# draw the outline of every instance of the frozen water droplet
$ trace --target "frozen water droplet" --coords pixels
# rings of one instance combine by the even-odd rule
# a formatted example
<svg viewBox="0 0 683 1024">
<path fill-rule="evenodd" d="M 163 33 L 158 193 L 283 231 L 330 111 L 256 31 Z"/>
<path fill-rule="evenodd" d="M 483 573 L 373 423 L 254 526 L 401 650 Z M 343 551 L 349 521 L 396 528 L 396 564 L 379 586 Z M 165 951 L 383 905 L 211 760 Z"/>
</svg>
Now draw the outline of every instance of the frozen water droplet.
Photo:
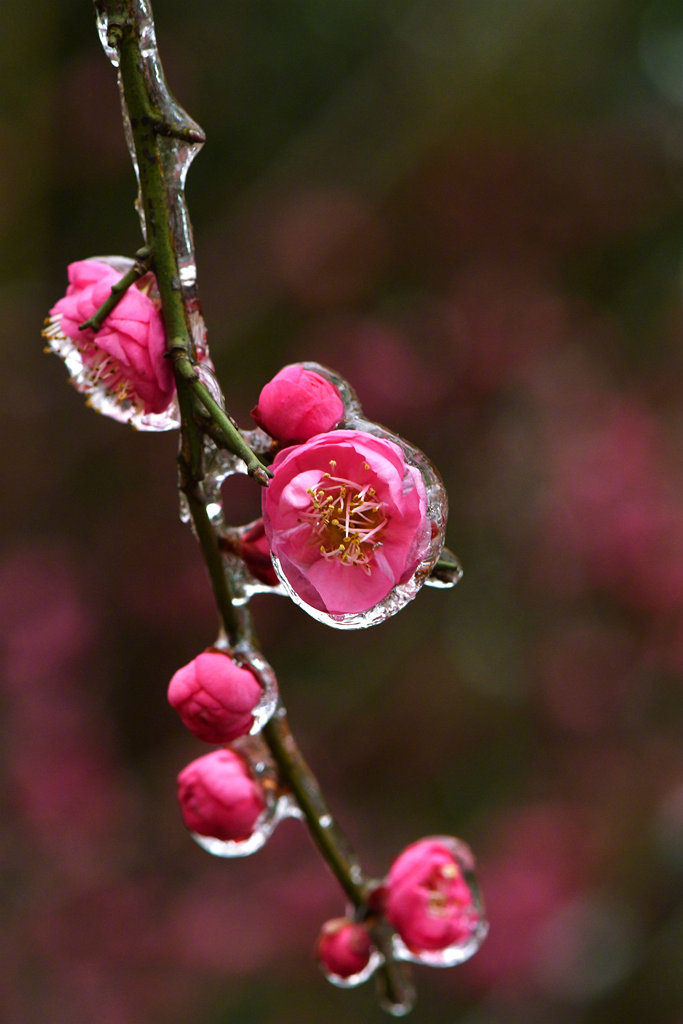
<svg viewBox="0 0 683 1024">
<path fill-rule="evenodd" d="M 274 713 L 278 705 L 279 694 L 276 677 L 271 667 L 258 650 L 246 642 L 241 642 L 234 648 L 233 653 L 238 663 L 249 668 L 258 679 L 262 688 L 262 696 L 253 711 L 254 719 L 250 734 L 254 735 L 258 734 Z"/>
<path fill-rule="evenodd" d="M 463 569 L 457 557 L 447 548 L 443 548 L 440 556 L 432 571 L 425 581 L 425 585 L 435 588 L 440 588 L 444 589 L 453 587 L 459 582 L 463 575 Z"/>
<path fill-rule="evenodd" d="M 215 502 L 211 502 L 206 505 L 206 511 L 209 518 L 213 520 L 219 517 L 222 512 L 222 508 L 220 504 Z"/>
<path fill-rule="evenodd" d="M 210 361 L 206 361 L 197 366 L 196 371 L 199 378 L 206 387 L 210 394 L 219 406 L 225 411 L 224 399 L 219 382 L 216 377 L 214 368 Z M 246 473 L 246 465 L 244 471 Z"/>
<path fill-rule="evenodd" d="M 282 815 L 282 819 L 286 817 L 301 821 L 305 821 L 305 817 L 304 813 L 293 797 L 288 794 L 281 798 L 285 805 Z"/>
<path fill-rule="evenodd" d="M 356 974 L 344 977 L 335 974 L 327 970 L 321 965 L 323 973 L 328 981 L 338 987 L 343 988 L 353 988 L 363 983 L 369 979 L 377 969 L 383 961 L 383 958 L 377 950 L 373 950 L 365 967 Z"/>
<path fill-rule="evenodd" d="M 114 67 L 118 69 L 119 63 L 118 53 L 116 48 L 111 42 L 109 36 L 110 26 L 107 14 L 101 9 L 100 4 L 96 2 L 96 21 L 99 38 L 102 45 L 108 58 Z"/>
<path fill-rule="evenodd" d="M 325 814 L 318 819 L 319 826 L 323 829 L 329 829 L 333 822 L 332 816 L 329 814 Z"/>
<path fill-rule="evenodd" d="M 359 864 L 351 864 L 349 871 L 349 875 L 351 879 L 354 884 L 359 885 L 363 882 L 364 876 L 362 869 Z"/>
<path fill-rule="evenodd" d="M 228 859 L 232 858 L 249 856 L 262 848 L 269 839 L 278 823 L 288 815 L 289 800 L 285 797 L 281 797 L 268 805 L 258 820 L 253 832 L 247 839 L 235 841 L 226 841 L 192 832 L 190 834 L 197 844 L 214 856 Z"/>
<path fill-rule="evenodd" d="M 182 523 L 186 524 L 191 522 L 191 510 L 186 495 L 181 491 L 179 491 L 179 517 Z"/>
<path fill-rule="evenodd" d="M 378 998 L 381 1008 L 390 1015 L 396 1017 L 402 1017 L 411 1012 L 415 1005 L 416 999 L 416 992 L 405 965 L 395 964 L 394 969 L 393 985 L 398 987 L 391 991 L 387 990 L 387 982 L 382 971 L 376 975 Z M 401 969 L 401 974 L 397 973 Z"/>
<path fill-rule="evenodd" d="M 408 1015 L 414 1007 L 416 1000 L 414 989 L 411 994 L 411 998 L 407 998 L 402 1001 L 398 1002 L 390 1000 L 386 997 L 380 997 L 380 1004 L 385 1011 L 392 1016 L 397 1017 L 402 1017 Z"/>
<path fill-rule="evenodd" d="M 485 938 L 488 931 L 488 924 L 484 918 L 478 918 L 472 923 L 472 928 L 465 940 L 438 951 L 414 951 L 409 949 L 398 936 L 394 936 L 393 945 L 396 958 L 405 961 L 435 967 L 449 967 L 456 966 L 466 961 L 477 952 Z"/>
</svg>

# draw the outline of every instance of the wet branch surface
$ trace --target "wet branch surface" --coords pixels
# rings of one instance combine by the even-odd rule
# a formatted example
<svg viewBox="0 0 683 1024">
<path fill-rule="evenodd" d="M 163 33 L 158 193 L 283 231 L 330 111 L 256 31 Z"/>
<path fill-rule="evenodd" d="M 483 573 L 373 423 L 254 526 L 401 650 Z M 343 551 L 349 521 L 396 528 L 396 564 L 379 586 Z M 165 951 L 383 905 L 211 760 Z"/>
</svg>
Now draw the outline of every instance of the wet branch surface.
<svg viewBox="0 0 683 1024">
<path fill-rule="evenodd" d="M 231 647 L 244 640 L 256 647 L 255 631 L 247 605 L 236 606 L 231 569 L 221 555 L 218 537 L 207 512 L 203 490 L 205 438 L 209 437 L 244 460 L 249 472 L 262 485 L 267 486 L 269 472 L 248 446 L 221 403 L 215 398 L 198 372 L 191 326 L 191 308 L 182 286 L 178 250 L 187 247 L 187 235 L 180 235 L 185 218 L 173 207 L 178 184 L 169 180 L 168 163 L 161 149 L 170 140 L 189 146 L 203 142 L 203 135 L 179 107 L 164 104 L 165 89 L 156 47 L 151 10 L 145 0 L 94 0 L 98 18 L 105 29 L 109 56 L 117 57 L 122 95 L 129 122 L 131 145 L 138 171 L 140 216 L 144 227 L 144 267 L 153 269 L 157 279 L 167 339 L 168 356 L 172 359 L 181 415 L 179 482 L 210 579 L 221 626 Z M 408 965 L 393 959 L 391 931 L 383 921 L 374 919 L 368 899 L 375 883 L 364 875 L 356 855 L 328 807 L 317 780 L 297 747 L 282 704 L 261 731 L 278 768 L 281 782 L 288 788 L 300 808 L 314 842 L 353 907 L 356 917 L 369 923 L 375 944 L 385 959 L 375 974 L 382 1006 L 397 1016 L 407 1012 L 413 1004 L 413 994 Z M 157 68 L 157 81 L 150 77 L 150 66 Z M 137 263 L 128 285 L 139 276 Z M 120 296 L 112 292 L 111 308 Z"/>
</svg>

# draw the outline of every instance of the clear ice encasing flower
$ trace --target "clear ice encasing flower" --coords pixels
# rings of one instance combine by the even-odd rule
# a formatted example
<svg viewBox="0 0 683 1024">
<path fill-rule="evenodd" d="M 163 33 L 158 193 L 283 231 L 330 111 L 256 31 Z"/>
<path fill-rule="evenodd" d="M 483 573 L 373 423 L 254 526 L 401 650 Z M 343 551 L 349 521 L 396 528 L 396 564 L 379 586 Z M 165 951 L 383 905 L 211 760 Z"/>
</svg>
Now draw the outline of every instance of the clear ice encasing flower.
<svg viewBox="0 0 683 1024">
<path fill-rule="evenodd" d="M 473 854 L 465 843 L 451 836 L 430 836 L 407 847 L 392 866 L 387 880 L 385 894 L 387 917 L 396 931 L 392 939 L 396 959 L 437 967 L 451 967 L 464 962 L 477 952 L 489 931 L 480 890 L 474 871 L 475 863 Z M 420 948 L 418 935 L 425 934 L 425 945 L 436 947 L 441 924 L 443 935 L 453 935 L 453 940 L 437 948 Z M 426 861 L 421 865 L 419 854 L 424 848 Z M 392 873 L 395 877 L 392 893 Z"/>
<path fill-rule="evenodd" d="M 423 453 L 387 429 L 352 414 L 345 417 L 343 428 L 315 436 L 306 443 L 280 451 L 273 464 L 274 477 L 262 496 L 264 520 L 275 570 L 289 596 L 313 617 L 336 628 L 364 628 L 392 616 L 415 596 L 436 563 L 443 545 L 447 509 L 447 498 L 439 475 Z"/>
<path fill-rule="evenodd" d="M 190 830 L 190 834 L 197 844 L 214 856 L 225 858 L 232 858 L 248 856 L 262 848 L 268 840 L 279 822 L 287 817 L 299 817 L 301 812 L 291 795 L 280 792 L 277 782 L 277 773 L 269 751 L 263 739 L 259 735 L 239 738 L 228 748 L 242 758 L 246 764 L 253 780 L 260 788 L 264 801 L 263 809 L 254 822 L 250 833 L 246 838 L 233 840 L 218 838 Z"/>
<path fill-rule="evenodd" d="M 323 926 L 316 945 L 316 954 L 320 967 L 328 981 L 339 987 L 354 987 L 366 981 L 374 972 L 382 961 L 382 956 L 373 945 L 370 935 L 364 926 L 347 917 L 328 920 Z"/>
<path fill-rule="evenodd" d="M 83 268 L 92 263 L 93 268 L 111 267 L 111 275 L 104 275 L 100 281 L 79 285 L 70 284 L 65 297 L 55 304 L 43 333 L 49 349 L 64 361 L 74 388 L 87 396 L 88 403 L 95 411 L 144 431 L 162 431 L 177 428 L 180 422 L 171 365 L 164 358 L 165 343 L 155 278 L 147 274 L 129 289 L 104 323 L 100 331 L 64 329 L 62 308 L 69 308 L 69 321 L 80 306 L 83 321 L 94 314 L 114 283 L 134 265 L 134 261 L 122 256 L 92 257 L 71 266 Z M 143 327 L 151 348 L 149 352 L 126 336 L 126 327 L 129 322 L 126 317 L 132 298 L 137 298 L 136 307 L 144 300 L 143 314 L 151 321 Z M 90 297 L 96 287 L 100 299 L 94 304 Z M 117 337 L 116 325 L 121 324 L 121 335 Z M 131 361 L 139 363 L 139 369 Z"/>
</svg>

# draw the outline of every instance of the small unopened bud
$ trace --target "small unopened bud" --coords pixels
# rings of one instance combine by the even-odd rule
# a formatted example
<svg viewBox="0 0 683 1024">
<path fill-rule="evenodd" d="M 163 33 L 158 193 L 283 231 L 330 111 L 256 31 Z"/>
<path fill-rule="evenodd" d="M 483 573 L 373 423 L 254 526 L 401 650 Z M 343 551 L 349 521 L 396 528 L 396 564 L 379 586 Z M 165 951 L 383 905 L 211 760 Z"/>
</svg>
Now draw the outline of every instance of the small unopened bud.
<svg viewBox="0 0 683 1024">
<path fill-rule="evenodd" d="M 322 968 L 327 974 L 337 978 L 346 979 L 361 973 L 367 966 L 373 949 L 370 937 L 367 930 L 363 925 L 349 921 L 347 918 L 334 918 L 324 924 L 317 942 L 316 954 Z"/>
<path fill-rule="evenodd" d="M 192 832 L 226 841 L 238 841 L 246 839 L 253 833 L 258 820 L 266 805 L 263 789 L 251 775 L 246 761 L 232 750 L 218 750 L 192 761 L 178 776 L 178 797 L 185 826 Z"/>
<path fill-rule="evenodd" d="M 248 669 L 237 664 L 230 655 L 219 651 L 205 651 L 175 673 L 168 687 L 168 701 L 177 712 L 186 726 L 198 738 L 210 743 L 226 743 L 248 733 L 254 722 L 253 712 L 262 695 L 262 688 L 256 676 Z"/>
<path fill-rule="evenodd" d="M 259 426 L 273 437 L 282 442 L 304 442 L 315 435 L 332 429 L 340 423 L 344 414 L 344 406 L 337 388 L 321 375 L 298 364 L 292 364 L 285 367 L 262 389 L 257 406 L 252 410 L 252 415 Z"/>
</svg>

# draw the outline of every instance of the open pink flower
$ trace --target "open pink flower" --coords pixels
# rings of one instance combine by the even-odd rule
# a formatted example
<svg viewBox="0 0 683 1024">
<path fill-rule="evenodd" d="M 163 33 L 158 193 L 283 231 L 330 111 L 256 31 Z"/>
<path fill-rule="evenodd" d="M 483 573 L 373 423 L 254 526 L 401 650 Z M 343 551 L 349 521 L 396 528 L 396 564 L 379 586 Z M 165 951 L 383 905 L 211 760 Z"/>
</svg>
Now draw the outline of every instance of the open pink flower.
<svg viewBox="0 0 683 1024">
<path fill-rule="evenodd" d="M 244 759 L 232 751 L 225 749 L 212 752 L 191 762 L 178 776 L 178 797 L 184 822 L 189 831 L 225 841 L 241 841 L 250 837 L 266 805 L 262 788 L 252 777 Z"/>
<path fill-rule="evenodd" d="M 262 695 L 262 687 L 253 673 L 247 668 L 241 667 L 227 654 L 217 651 L 205 651 L 175 673 L 170 682 L 168 690 L 168 702 L 177 711 L 186 727 L 200 739 L 210 743 L 226 743 L 248 733 L 254 721 L 253 712 Z"/>
<path fill-rule="evenodd" d="M 344 414 L 344 407 L 337 388 L 321 375 L 298 364 L 284 366 L 262 389 L 257 406 L 251 412 L 258 425 L 273 437 L 283 442 L 303 442 L 321 432 L 331 430 L 339 424 Z"/>
<path fill-rule="evenodd" d="M 328 921 L 323 925 L 316 947 L 316 955 L 325 972 L 339 978 L 345 979 L 361 973 L 368 965 L 373 948 L 368 931 L 364 926 L 344 918 L 336 918 Z"/>
<path fill-rule="evenodd" d="M 338 615 L 363 612 L 376 606 L 398 585 L 410 579 L 429 548 L 431 534 L 425 486 L 419 470 L 408 463 L 400 447 L 392 441 L 358 430 L 338 430 L 317 435 L 304 444 L 281 451 L 272 463 L 273 477 L 262 496 L 264 525 L 279 576 L 291 592 L 314 609 Z"/>
<path fill-rule="evenodd" d="M 166 346 L 163 322 L 157 304 L 136 284 L 129 288 L 97 332 L 91 329 L 79 330 L 80 325 L 92 316 L 110 295 L 112 285 L 123 275 L 108 263 L 95 260 L 83 260 L 70 265 L 68 269 L 69 284 L 65 296 L 52 307 L 44 334 L 53 350 L 65 359 L 79 390 L 90 393 L 101 387 L 120 405 L 126 403 L 146 414 L 158 414 L 167 409 L 173 399 L 175 387 L 171 364 L 164 357 Z M 68 358 L 75 349 L 79 357 L 75 368 Z M 62 345 L 67 338 L 72 344 Z"/>
<path fill-rule="evenodd" d="M 469 887 L 463 876 L 462 869 L 447 838 L 435 837 L 420 840 L 407 847 L 392 864 L 386 883 L 385 894 L 385 915 L 410 950 L 418 952 L 443 950 L 453 946 L 467 943 L 479 924 L 479 915 Z"/>
</svg>

